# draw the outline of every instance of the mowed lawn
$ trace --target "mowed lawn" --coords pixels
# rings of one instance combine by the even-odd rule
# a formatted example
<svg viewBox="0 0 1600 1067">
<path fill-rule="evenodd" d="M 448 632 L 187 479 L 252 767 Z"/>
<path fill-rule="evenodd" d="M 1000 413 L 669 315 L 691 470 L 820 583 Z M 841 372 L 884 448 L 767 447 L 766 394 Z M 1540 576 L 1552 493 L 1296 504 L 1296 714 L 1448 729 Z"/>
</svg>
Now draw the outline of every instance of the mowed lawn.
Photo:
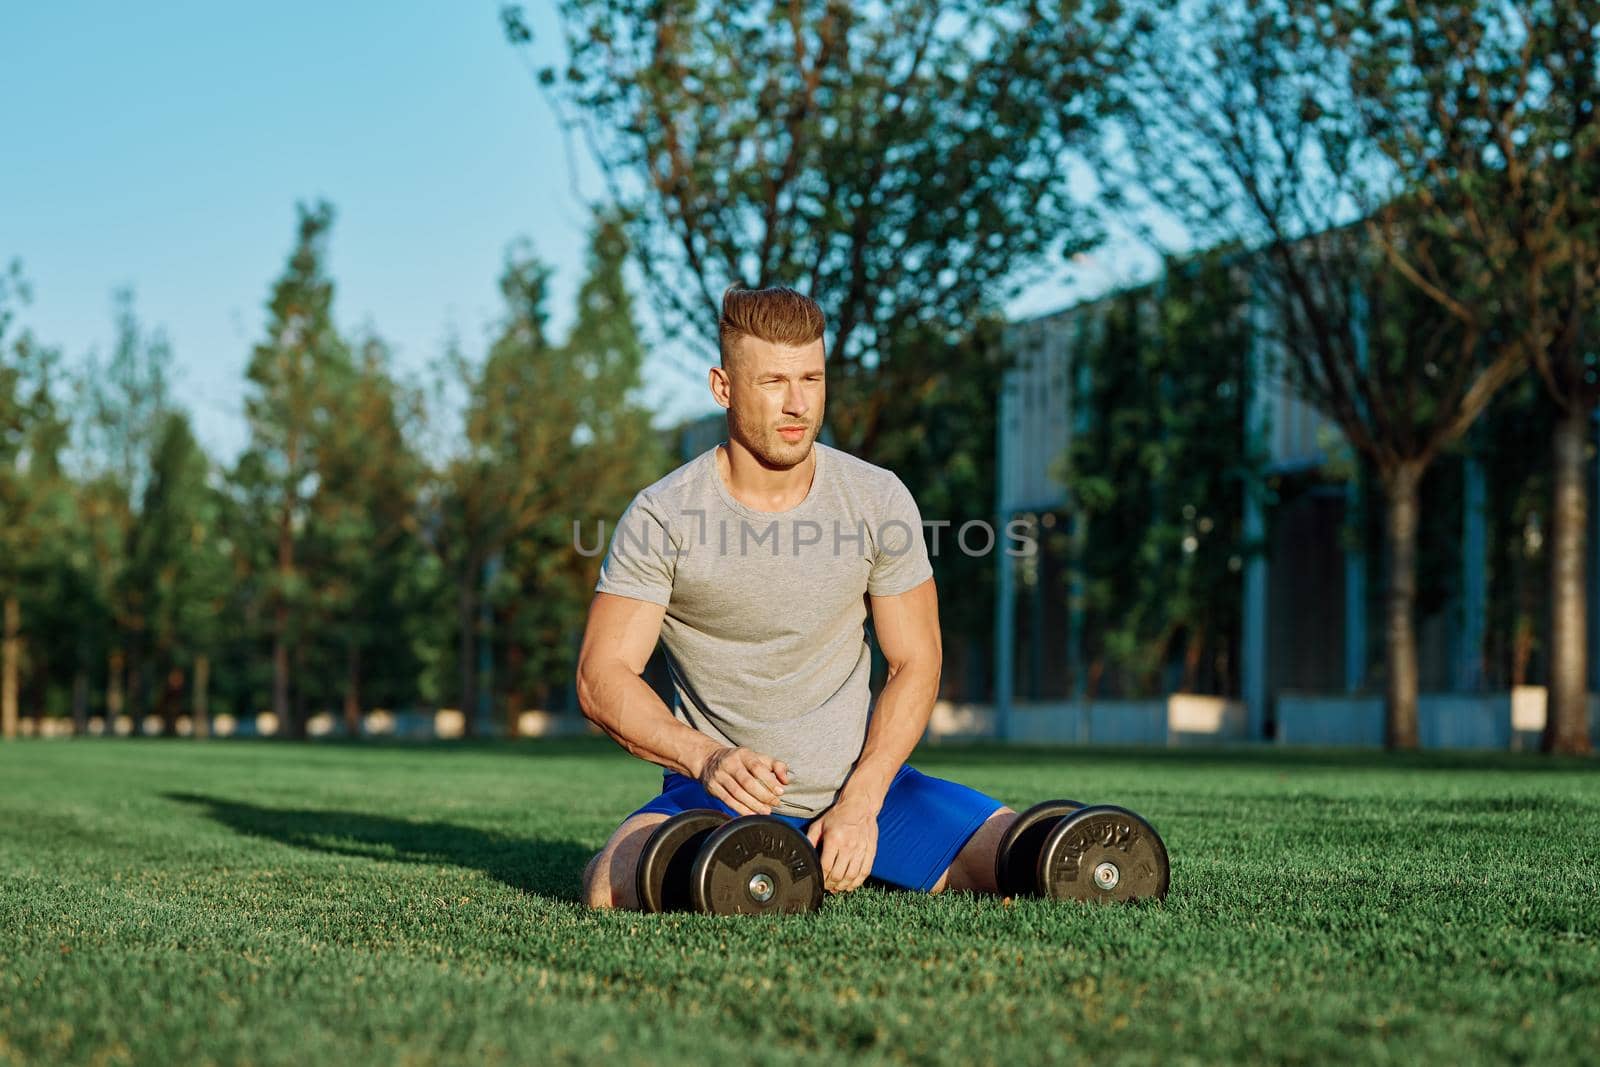
<svg viewBox="0 0 1600 1067">
<path fill-rule="evenodd" d="M 937 748 L 918 754 L 922 770 L 967 781 L 1019 806 L 1057 795 L 1126 804 L 1162 830 L 1173 858 L 1173 892 L 1165 904 L 1115 908 L 868 890 L 828 901 L 819 914 L 778 920 L 590 913 L 575 903 L 581 866 L 621 816 L 654 792 L 659 773 L 597 741 L 430 747 L 111 741 L 29 742 L 0 747 L 0 1062 L 333 1064 L 681 1061 L 773 1065 L 841 1060 L 971 1063 L 1210 1061 L 1592 1061 L 1600 1050 L 1600 765 L 1507 756 L 1386 757 L 1378 754 Z"/>
</svg>

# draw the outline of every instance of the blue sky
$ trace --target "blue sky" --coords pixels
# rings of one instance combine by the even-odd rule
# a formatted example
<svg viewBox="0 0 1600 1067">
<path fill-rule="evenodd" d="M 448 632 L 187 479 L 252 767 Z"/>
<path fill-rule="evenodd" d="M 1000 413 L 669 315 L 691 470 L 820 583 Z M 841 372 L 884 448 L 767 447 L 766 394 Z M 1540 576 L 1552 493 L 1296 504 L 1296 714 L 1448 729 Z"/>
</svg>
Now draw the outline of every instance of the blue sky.
<svg viewBox="0 0 1600 1067">
<path fill-rule="evenodd" d="M 143 322 L 165 329 L 175 351 L 177 399 L 193 413 L 202 440 L 220 457 L 230 458 L 244 442 L 242 375 L 250 346 L 261 337 L 264 302 L 292 242 L 296 200 L 329 199 L 339 211 L 330 252 L 338 324 L 353 331 L 369 326 L 393 345 L 401 372 L 419 379 L 453 330 L 477 353 L 500 306 L 495 284 L 509 242 L 524 235 L 557 271 L 551 308 L 556 329 L 564 328 L 582 264 L 587 213 L 573 192 L 559 130 L 522 57 L 503 41 L 495 1 L 439 3 L 136 4 L 101 2 L 11 5 L 0 18 L 0 99 L 5 101 L 0 178 L 0 262 L 20 257 L 35 294 L 23 321 L 75 363 L 111 342 L 111 290 L 130 284 Z M 662 359 L 650 363 L 646 397 L 661 422 L 713 409 L 703 386 Z M 1060 305 L 1080 290 L 1063 272 L 1061 278 L 1029 290 L 1010 310 L 1025 315 Z M 560 60 L 554 20 L 548 2 L 527 2 L 539 61 Z M 595 197 L 600 185 L 580 158 L 582 193 Z"/>
</svg>

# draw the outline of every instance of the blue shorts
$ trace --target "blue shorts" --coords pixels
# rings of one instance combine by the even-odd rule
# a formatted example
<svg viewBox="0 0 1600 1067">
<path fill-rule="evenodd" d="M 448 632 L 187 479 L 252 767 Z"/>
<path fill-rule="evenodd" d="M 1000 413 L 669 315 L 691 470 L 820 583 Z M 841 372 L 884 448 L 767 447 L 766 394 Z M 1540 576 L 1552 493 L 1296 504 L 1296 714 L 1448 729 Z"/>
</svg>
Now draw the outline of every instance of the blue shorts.
<svg viewBox="0 0 1600 1067">
<path fill-rule="evenodd" d="M 1003 805 L 998 801 L 967 786 L 923 774 L 904 764 L 891 783 L 878 817 L 879 840 L 871 874 L 874 879 L 902 888 L 923 891 L 931 889 L 979 827 Z M 691 808 L 714 808 L 734 815 L 731 807 L 710 795 L 697 780 L 667 770 L 661 794 L 632 814 L 658 813 L 670 816 Z M 803 831 L 812 820 L 804 817 L 776 815 Z"/>
</svg>

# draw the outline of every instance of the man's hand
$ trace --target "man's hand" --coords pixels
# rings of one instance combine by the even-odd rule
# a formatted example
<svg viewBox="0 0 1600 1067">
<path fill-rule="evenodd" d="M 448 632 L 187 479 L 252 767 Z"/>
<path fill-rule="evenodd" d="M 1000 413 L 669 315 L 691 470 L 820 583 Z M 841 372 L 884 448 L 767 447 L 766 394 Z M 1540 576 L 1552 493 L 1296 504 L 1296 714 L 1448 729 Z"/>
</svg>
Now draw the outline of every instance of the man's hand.
<svg viewBox="0 0 1600 1067">
<path fill-rule="evenodd" d="M 787 765 L 783 762 L 742 747 L 723 746 L 712 752 L 702 765 L 697 776 L 698 780 L 712 796 L 726 803 L 741 815 L 768 814 L 777 803 L 790 779 Z"/>
<path fill-rule="evenodd" d="M 860 887 L 871 872 L 878 843 L 877 807 L 841 795 L 837 802 L 807 828 L 807 837 L 819 851 L 824 878 L 824 888 L 831 892 L 849 892 Z"/>
</svg>

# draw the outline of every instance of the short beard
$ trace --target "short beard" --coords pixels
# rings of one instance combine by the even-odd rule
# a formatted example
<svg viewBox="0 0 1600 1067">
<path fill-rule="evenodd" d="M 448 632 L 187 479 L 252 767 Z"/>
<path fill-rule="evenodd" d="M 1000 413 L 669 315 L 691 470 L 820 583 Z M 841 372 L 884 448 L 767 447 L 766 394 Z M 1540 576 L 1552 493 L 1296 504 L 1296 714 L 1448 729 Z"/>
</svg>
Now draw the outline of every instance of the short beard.
<svg viewBox="0 0 1600 1067">
<path fill-rule="evenodd" d="M 782 438 L 773 427 L 762 424 L 753 426 L 736 421 L 734 425 L 740 442 L 765 468 L 783 470 L 793 469 L 805 460 L 810 453 L 816 434 L 815 425 L 808 423 L 806 435 L 799 441 L 792 444 Z"/>
</svg>

